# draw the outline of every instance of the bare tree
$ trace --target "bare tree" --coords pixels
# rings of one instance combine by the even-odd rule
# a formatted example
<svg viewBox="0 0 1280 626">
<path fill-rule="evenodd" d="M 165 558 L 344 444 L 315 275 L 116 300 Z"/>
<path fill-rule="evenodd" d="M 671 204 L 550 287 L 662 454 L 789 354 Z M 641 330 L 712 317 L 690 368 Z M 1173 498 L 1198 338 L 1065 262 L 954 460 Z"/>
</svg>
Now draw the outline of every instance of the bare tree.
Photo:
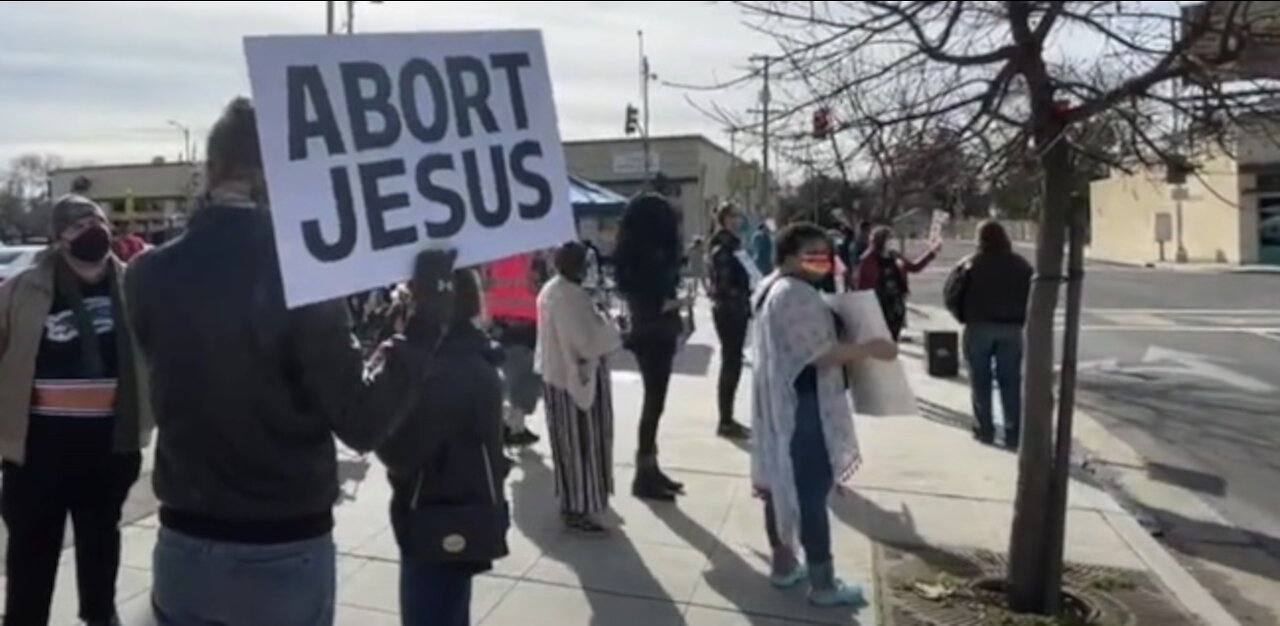
<svg viewBox="0 0 1280 626">
<path fill-rule="evenodd" d="M 25 154 L 14 158 L 10 163 L 5 182 L 8 193 L 23 200 L 26 204 L 48 199 L 48 186 L 51 173 L 61 167 L 62 159 L 55 155 Z"/>
<path fill-rule="evenodd" d="M 1076 173 L 1102 166 L 1123 167 L 1142 161 L 1180 166 L 1183 154 L 1212 142 L 1230 150 L 1239 126 L 1270 112 L 1280 91 L 1264 77 L 1268 36 L 1263 10 L 1274 11 L 1274 2 L 1214 2 L 1211 9 L 1156 3 L 1112 1 L 919 1 L 785 2 L 736 2 L 753 27 L 772 36 L 782 51 L 774 94 L 781 120 L 819 106 L 835 108 L 846 155 L 860 154 L 892 169 L 891 147 L 916 136 L 947 137 L 942 147 L 981 155 L 983 173 L 989 180 L 1010 169 L 1038 169 L 1041 185 L 1036 274 L 1028 313 L 1024 418 L 1008 578 L 1010 608 L 1023 612 L 1059 612 L 1064 528 L 1083 264 L 1084 210 Z M 1067 324 L 1055 430 L 1054 315 L 1062 285 L 1067 285 Z M 1095 120 L 1106 117 L 1111 141 L 1098 141 Z M 1273 60 L 1271 77 L 1280 77 Z"/>
</svg>

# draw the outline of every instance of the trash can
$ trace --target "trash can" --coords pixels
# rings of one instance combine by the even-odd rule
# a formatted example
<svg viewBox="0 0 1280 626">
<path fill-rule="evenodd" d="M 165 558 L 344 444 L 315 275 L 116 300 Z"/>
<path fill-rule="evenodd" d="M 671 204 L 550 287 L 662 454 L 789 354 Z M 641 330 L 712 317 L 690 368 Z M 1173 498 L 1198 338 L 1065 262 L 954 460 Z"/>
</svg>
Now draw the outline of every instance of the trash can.
<svg viewBox="0 0 1280 626">
<path fill-rule="evenodd" d="M 956 378 L 959 374 L 959 334 L 954 331 L 925 331 L 924 336 L 924 343 L 927 371 L 929 375 L 938 378 Z"/>
</svg>

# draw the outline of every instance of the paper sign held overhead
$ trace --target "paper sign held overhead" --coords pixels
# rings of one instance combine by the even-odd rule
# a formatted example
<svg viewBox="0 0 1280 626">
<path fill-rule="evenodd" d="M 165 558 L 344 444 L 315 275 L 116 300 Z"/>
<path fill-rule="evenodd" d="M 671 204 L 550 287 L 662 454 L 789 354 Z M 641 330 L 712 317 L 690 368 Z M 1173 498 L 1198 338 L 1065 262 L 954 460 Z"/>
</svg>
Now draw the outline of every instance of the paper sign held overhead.
<svg viewBox="0 0 1280 626">
<path fill-rule="evenodd" d="M 945 230 L 950 222 L 950 215 L 944 211 L 935 210 L 932 214 L 929 238 L 931 242 L 941 241 L 945 234 Z"/>
<path fill-rule="evenodd" d="M 541 35 L 535 31 L 468 32 L 247 38 L 245 44 L 287 305 L 297 307 L 408 279 L 415 254 L 428 247 L 456 247 L 459 266 L 474 265 L 575 239 L 567 172 L 557 124 L 549 72 Z"/>
</svg>

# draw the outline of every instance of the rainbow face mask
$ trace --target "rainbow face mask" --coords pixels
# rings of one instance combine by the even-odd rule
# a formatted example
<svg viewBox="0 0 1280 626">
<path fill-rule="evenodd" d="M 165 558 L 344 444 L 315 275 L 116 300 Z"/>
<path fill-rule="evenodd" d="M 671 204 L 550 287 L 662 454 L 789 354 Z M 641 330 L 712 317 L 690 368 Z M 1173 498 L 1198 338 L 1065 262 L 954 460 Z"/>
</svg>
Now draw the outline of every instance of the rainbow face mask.
<svg viewBox="0 0 1280 626">
<path fill-rule="evenodd" d="M 830 255 L 824 254 L 809 254 L 801 257 L 800 266 L 807 272 L 815 275 L 824 276 L 831 274 L 834 269 L 834 264 Z"/>
</svg>

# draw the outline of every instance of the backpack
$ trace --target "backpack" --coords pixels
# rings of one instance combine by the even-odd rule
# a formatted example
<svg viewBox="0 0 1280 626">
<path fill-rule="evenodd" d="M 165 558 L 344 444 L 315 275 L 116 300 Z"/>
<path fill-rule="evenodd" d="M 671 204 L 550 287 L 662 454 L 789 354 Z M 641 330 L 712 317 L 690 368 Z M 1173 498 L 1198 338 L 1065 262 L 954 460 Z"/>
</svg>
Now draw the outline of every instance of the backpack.
<svg viewBox="0 0 1280 626">
<path fill-rule="evenodd" d="M 972 264 L 972 258 L 967 258 L 955 267 L 949 275 L 943 287 L 944 302 L 947 309 L 958 322 L 965 325 L 965 300 Z"/>
</svg>

